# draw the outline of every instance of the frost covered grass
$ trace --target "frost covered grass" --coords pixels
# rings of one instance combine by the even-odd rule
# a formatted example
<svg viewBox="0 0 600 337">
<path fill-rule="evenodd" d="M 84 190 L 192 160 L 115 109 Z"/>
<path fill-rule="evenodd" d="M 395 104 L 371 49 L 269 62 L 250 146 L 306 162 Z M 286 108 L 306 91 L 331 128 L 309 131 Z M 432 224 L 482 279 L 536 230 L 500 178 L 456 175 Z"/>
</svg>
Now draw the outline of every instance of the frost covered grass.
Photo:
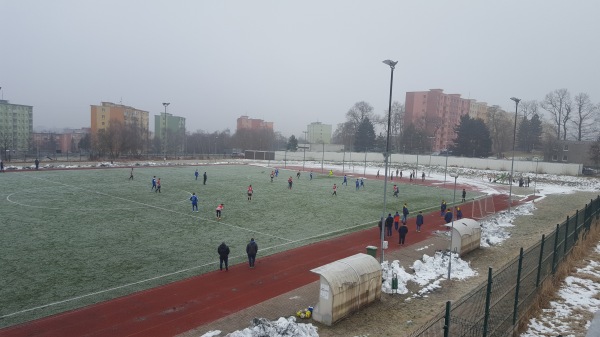
<svg viewBox="0 0 600 337">
<path fill-rule="evenodd" d="M 230 258 L 232 264 L 245 261 L 245 245 L 252 236 L 258 241 L 262 256 L 293 248 L 374 225 L 381 213 L 383 182 L 367 180 L 365 189 L 358 191 L 352 186 L 355 176 L 349 176 L 349 186 L 341 186 L 342 178 L 315 174 L 311 182 L 306 171 L 296 180 L 296 171 L 282 170 L 272 184 L 269 178 L 271 169 L 266 167 L 233 165 L 190 167 L 165 167 L 149 164 L 135 167 L 133 181 L 128 181 L 130 168 L 9 172 L 1 174 L 0 209 L 2 213 L 0 244 L 1 272 L 0 283 L 0 327 L 98 302 L 216 269 L 216 247 L 225 240 L 232 250 Z M 413 211 L 438 205 L 440 197 L 450 197 L 451 191 L 415 185 L 407 185 L 402 192 L 406 197 L 388 201 L 388 208 L 398 207 L 407 200 Z M 192 214 L 189 198 L 193 191 L 200 197 L 200 212 Z M 153 176 L 162 179 L 162 193 L 151 192 L 150 183 Z M 217 222 L 213 211 L 220 202 L 225 204 L 223 219 Z M 247 201 L 246 189 L 252 183 L 254 190 L 253 201 Z M 331 196 L 333 183 L 338 183 L 338 197 Z M 293 176 L 294 183 L 291 192 L 287 187 L 288 176 Z M 202 185 L 202 174 L 206 170 L 208 177 L 207 185 Z M 194 172 L 198 167 L 200 178 L 195 181 Z M 101 162 L 100 167 L 113 165 Z"/>
</svg>

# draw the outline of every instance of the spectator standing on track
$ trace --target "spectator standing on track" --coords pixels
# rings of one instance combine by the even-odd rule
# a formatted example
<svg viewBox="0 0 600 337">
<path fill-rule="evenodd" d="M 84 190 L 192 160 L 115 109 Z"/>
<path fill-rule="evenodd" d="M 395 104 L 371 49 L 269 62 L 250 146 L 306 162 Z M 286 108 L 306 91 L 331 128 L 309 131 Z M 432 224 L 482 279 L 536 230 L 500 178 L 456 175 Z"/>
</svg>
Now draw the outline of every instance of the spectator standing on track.
<svg viewBox="0 0 600 337">
<path fill-rule="evenodd" d="M 161 193 L 161 181 L 159 177 L 156 181 L 156 185 L 155 194 L 156 192 Z"/>
<path fill-rule="evenodd" d="M 4 170 L 4 165 L 2 160 L 0 158 L 0 172 L 3 172 Z"/>
<path fill-rule="evenodd" d="M 465 202 L 466 196 L 466 191 L 464 188 L 462 191 L 462 202 Z"/>
<path fill-rule="evenodd" d="M 531 177 L 527 176 L 526 183 L 526 187 L 529 187 L 530 185 L 530 178 Z"/>
<path fill-rule="evenodd" d="M 199 174 L 198 169 L 196 169 L 194 174 L 195 176 L 195 180 L 198 180 Z"/>
<path fill-rule="evenodd" d="M 379 233 L 378 231 L 379 235 L 380 235 L 382 231 L 383 225 L 384 227 L 384 222 L 385 222 L 383 217 L 382 216 L 379 222 L 378 221 Z"/>
<path fill-rule="evenodd" d="M 400 217 L 399 213 L 397 210 L 394 216 L 394 227 L 396 231 L 399 229 Z"/>
<path fill-rule="evenodd" d="M 406 224 L 407 220 L 407 216 L 409 215 L 409 211 L 406 203 L 404 203 L 402 213 L 402 223 L 405 224 Z"/>
<path fill-rule="evenodd" d="M 442 202 L 440 208 L 441 211 L 440 216 L 443 217 L 444 217 L 446 211 L 447 205 L 445 201 L 446 200 L 442 200 Z"/>
<path fill-rule="evenodd" d="M 35 169 L 38 170 L 39 168 L 39 160 L 36 158 L 34 162 L 35 164 Z"/>
<path fill-rule="evenodd" d="M 291 176 L 290 176 L 288 180 L 288 189 L 290 189 L 291 191 L 293 184 L 293 180 Z"/>
<path fill-rule="evenodd" d="M 396 172 L 396 177 L 400 176 L 399 175 L 399 169 L 397 169 Z"/>
<path fill-rule="evenodd" d="M 130 180 L 134 180 L 133 172 L 133 168 L 132 166 L 130 173 L 129 181 Z"/>
<path fill-rule="evenodd" d="M 379 178 L 380 176 L 380 170 L 378 170 L 376 176 L 376 178 Z"/>
<path fill-rule="evenodd" d="M 400 178 L 402 178 L 403 174 L 402 170 L 401 172 L 400 170 Z"/>
<path fill-rule="evenodd" d="M 392 236 L 392 231 L 393 221 L 394 221 L 392 216 L 390 212 L 388 215 L 388 216 L 385 221 L 385 225 L 387 234 L 387 236 Z"/>
<path fill-rule="evenodd" d="M 399 245 L 404 245 L 407 233 L 408 233 L 408 228 L 405 223 L 399 228 Z"/>
<path fill-rule="evenodd" d="M 463 218 L 463 214 L 460 208 L 458 206 L 456 209 L 456 219 L 459 220 Z"/>
<path fill-rule="evenodd" d="M 252 185 L 249 185 L 247 189 L 247 195 L 248 199 L 246 200 L 250 201 L 252 200 L 253 190 Z"/>
<path fill-rule="evenodd" d="M 256 242 L 255 242 L 253 237 L 247 245 L 246 250 L 248 256 L 249 264 L 250 268 L 254 268 L 255 264 L 255 261 L 258 250 L 258 246 Z"/>
<path fill-rule="evenodd" d="M 452 222 L 453 216 L 452 210 L 450 207 L 446 212 L 444 219 L 446 223 L 447 224 L 451 222 Z"/>
<path fill-rule="evenodd" d="M 206 185 L 207 179 L 207 172 L 204 172 L 203 177 L 203 185 Z"/>
<path fill-rule="evenodd" d="M 157 185 L 156 184 L 156 176 L 153 176 L 152 181 L 152 186 L 151 191 L 156 189 Z"/>
<path fill-rule="evenodd" d="M 419 232 L 421 231 L 421 226 L 422 226 L 424 222 L 424 218 L 421 211 L 420 210 L 416 218 L 416 231 Z"/>
<path fill-rule="evenodd" d="M 198 212 L 198 198 L 195 194 L 195 191 L 190 198 L 190 200 L 192 204 L 192 212 Z"/>
<path fill-rule="evenodd" d="M 216 209 L 216 216 L 217 220 L 221 220 L 222 215 L 222 211 L 224 207 L 224 204 L 222 203 L 218 205 Z"/>
<path fill-rule="evenodd" d="M 422 179 L 422 182 L 426 181 L 425 180 L 425 172 L 422 172 L 422 177 L 421 175 Z"/>
<path fill-rule="evenodd" d="M 224 243 L 226 242 L 222 242 L 217 251 L 219 255 L 220 265 L 220 269 L 222 272 L 223 268 L 223 264 L 225 264 L 225 268 L 227 272 L 228 270 L 228 256 L 230 252 L 230 251 L 229 247 Z"/>
<path fill-rule="evenodd" d="M 333 187 L 333 191 L 332 196 L 337 196 L 337 187 L 335 183 L 334 183 Z"/>
</svg>

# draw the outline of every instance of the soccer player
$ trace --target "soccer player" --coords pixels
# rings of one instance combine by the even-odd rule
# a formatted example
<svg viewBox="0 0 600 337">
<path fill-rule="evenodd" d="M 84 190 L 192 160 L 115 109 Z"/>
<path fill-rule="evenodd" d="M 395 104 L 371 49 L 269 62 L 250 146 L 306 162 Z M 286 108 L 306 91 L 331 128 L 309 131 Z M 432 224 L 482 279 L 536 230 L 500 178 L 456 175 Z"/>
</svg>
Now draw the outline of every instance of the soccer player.
<svg viewBox="0 0 600 337">
<path fill-rule="evenodd" d="M 278 176 L 279 171 L 277 167 L 275 170 L 275 177 L 279 177 Z"/>
<path fill-rule="evenodd" d="M 313 178 L 313 174 L 311 170 L 310 172 L 310 180 L 314 179 Z"/>
<path fill-rule="evenodd" d="M 337 187 L 335 183 L 333 185 L 333 191 L 332 195 L 335 196 L 337 196 Z"/>
<path fill-rule="evenodd" d="M 399 189 L 395 183 L 393 186 L 393 196 L 395 197 L 399 197 Z"/>
<path fill-rule="evenodd" d="M 297 173 L 297 179 L 299 179 L 301 174 L 301 173 L 299 170 Z"/>
<path fill-rule="evenodd" d="M 360 187 L 360 183 L 357 177 L 355 184 L 356 191 L 357 189 L 358 191 Z"/>
<path fill-rule="evenodd" d="M 363 178 L 361 178 L 360 183 L 361 188 L 364 188 L 365 187 Z"/>
<path fill-rule="evenodd" d="M 203 177 L 203 185 L 206 185 L 207 178 L 207 174 L 208 173 L 204 172 Z"/>
<path fill-rule="evenodd" d="M 270 175 L 270 180 L 272 184 L 274 177 L 275 174 L 273 170 Z"/>
<path fill-rule="evenodd" d="M 151 190 L 155 190 L 157 186 L 156 183 L 156 176 L 153 176 L 152 181 L 152 186 Z"/>
<path fill-rule="evenodd" d="M 199 180 L 198 179 L 199 174 L 198 169 L 196 169 L 194 174 L 195 176 L 195 180 Z"/>
<path fill-rule="evenodd" d="M 216 217 L 219 221 L 220 220 L 222 215 L 222 211 L 224 207 L 224 204 L 222 203 L 218 205 L 216 209 Z"/>
<path fill-rule="evenodd" d="M 194 192 L 190 198 L 190 200 L 192 204 L 192 212 L 198 212 L 198 197 L 197 197 Z"/>
<path fill-rule="evenodd" d="M 252 185 L 249 185 L 247 191 L 248 201 L 251 201 L 252 200 L 253 190 Z"/>
<path fill-rule="evenodd" d="M 290 189 L 292 189 L 293 181 L 292 177 L 290 176 L 288 180 L 288 189 L 292 190 Z"/>
<path fill-rule="evenodd" d="M 156 192 L 161 193 L 161 182 L 159 177 L 156 181 L 156 185 L 155 194 Z"/>
<path fill-rule="evenodd" d="M 347 176 L 345 175 L 344 174 L 342 186 L 343 185 L 345 184 L 347 187 Z"/>
</svg>

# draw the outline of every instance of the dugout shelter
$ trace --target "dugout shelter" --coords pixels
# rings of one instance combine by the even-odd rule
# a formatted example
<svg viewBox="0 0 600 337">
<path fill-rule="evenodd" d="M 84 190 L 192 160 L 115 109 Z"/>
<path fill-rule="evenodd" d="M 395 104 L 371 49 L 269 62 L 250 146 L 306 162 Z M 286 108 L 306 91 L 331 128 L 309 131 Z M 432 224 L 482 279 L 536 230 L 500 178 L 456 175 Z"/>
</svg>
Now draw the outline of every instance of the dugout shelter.
<svg viewBox="0 0 600 337">
<path fill-rule="evenodd" d="M 320 286 L 319 301 L 314 307 L 312 318 L 317 321 L 330 326 L 334 323 L 365 306 L 381 298 L 382 269 L 380 263 L 371 255 L 360 253 L 311 270 L 313 272 L 320 275 Z"/>
<path fill-rule="evenodd" d="M 481 227 L 479 222 L 473 219 L 464 218 L 459 220 L 455 220 L 452 227 L 452 223 L 445 224 L 452 229 L 451 238 L 451 251 L 457 253 L 461 256 L 480 247 L 481 235 Z"/>
</svg>

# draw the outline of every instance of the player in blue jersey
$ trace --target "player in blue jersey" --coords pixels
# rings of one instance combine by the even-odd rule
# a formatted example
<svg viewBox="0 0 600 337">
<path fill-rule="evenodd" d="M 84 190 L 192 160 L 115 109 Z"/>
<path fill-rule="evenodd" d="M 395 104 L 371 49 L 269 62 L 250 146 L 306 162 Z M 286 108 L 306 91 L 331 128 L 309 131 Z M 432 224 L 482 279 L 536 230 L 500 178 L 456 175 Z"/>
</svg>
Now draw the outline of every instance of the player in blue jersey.
<svg viewBox="0 0 600 337">
<path fill-rule="evenodd" d="M 198 197 L 194 194 L 196 193 L 192 193 L 192 197 L 191 195 L 190 200 L 192 204 L 192 212 L 198 212 Z"/>
<path fill-rule="evenodd" d="M 155 190 L 157 186 L 156 183 L 156 176 L 153 176 L 152 181 L 152 186 L 151 190 Z"/>
</svg>

